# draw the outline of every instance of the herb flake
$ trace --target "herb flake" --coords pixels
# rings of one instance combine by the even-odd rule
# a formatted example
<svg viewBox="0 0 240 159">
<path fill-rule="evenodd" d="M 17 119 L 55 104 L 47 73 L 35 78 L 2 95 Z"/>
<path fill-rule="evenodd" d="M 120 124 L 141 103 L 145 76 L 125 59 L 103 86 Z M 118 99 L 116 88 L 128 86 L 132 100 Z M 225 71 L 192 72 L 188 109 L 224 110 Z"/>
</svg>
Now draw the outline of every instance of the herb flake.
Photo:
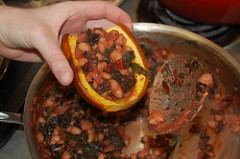
<svg viewBox="0 0 240 159">
<path fill-rule="evenodd" d="M 126 61 L 126 65 L 128 69 L 131 63 L 131 61 L 135 59 L 135 55 L 134 55 L 133 51 L 129 51 L 125 52 L 122 56 L 122 58 Z"/>
<path fill-rule="evenodd" d="M 147 77 L 149 77 L 150 76 L 148 72 L 142 68 L 142 67 L 135 63 L 131 63 L 131 65 L 130 65 L 132 68 L 134 73 L 142 74 Z"/>
</svg>

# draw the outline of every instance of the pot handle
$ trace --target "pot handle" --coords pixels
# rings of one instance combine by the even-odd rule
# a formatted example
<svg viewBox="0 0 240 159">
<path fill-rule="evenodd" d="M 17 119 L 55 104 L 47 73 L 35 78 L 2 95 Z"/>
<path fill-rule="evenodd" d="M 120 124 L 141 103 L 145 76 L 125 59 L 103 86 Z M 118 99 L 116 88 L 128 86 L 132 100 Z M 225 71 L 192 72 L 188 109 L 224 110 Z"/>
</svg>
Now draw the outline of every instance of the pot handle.
<svg viewBox="0 0 240 159">
<path fill-rule="evenodd" d="M 19 113 L 7 112 L 0 112 L 0 122 L 6 123 L 10 123 L 19 124 L 23 125 L 23 115 Z"/>
</svg>

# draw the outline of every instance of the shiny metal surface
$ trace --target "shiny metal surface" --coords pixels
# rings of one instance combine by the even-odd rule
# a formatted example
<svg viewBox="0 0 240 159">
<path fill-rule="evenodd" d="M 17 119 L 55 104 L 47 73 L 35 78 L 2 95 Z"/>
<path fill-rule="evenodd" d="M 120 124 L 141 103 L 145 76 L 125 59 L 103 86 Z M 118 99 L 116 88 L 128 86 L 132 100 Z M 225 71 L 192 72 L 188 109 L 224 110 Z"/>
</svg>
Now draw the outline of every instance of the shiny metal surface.
<svg viewBox="0 0 240 159">
<path fill-rule="evenodd" d="M 220 51 L 222 53 L 213 53 L 213 55 L 205 53 L 203 56 L 204 58 L 213 60 L 215 65 L 219 65 L 222 70 L 220 73 L 225 76 L 223 76 L 228 82 L 233 84 L 240 83 L 239 76 L 239 69 L 240 71 L 239 65 L 236 61 L 240 62 L 240 39 L 238 39 L 231 44 L 223 48 L 230 54 L 226 54 L 226 52 L 218 47 L 214 46 L 214 48 L 210 47 L 206 47 L 209 49 L 216 52 Z M 143 37 L 153 37 L 154 40 L 160 40 L 154 36 L 156 34 L 146 33 L 138 33 L 141 32 L 157 32 L 161 31 L 161 33 L 165 34 L 169 33 L 173 35 L 180 30 L 176 29 L 168 29 L 164 26 L 151 24 L 151 26 L 143 24 L 135 24 L 134 26 L 135 34 L 138 38 Z M 15 143 L 19 141 L 14 139 L 18 138 L 22 138 L 24 136 L 23 133 L 18 131 L 14 137 L 9 143 L 15 146 L 17 148 L 14 150 L 12 150 L 12 146 L 9 147 L 9 150 L 7 150 L 7 153 L 14 154 L 19 157 L 20 155 L 24 158 L 22 154 L 28 154 L 24 148 L 28 145 L 29 147 L 33 147 L 35 143 L 29 140 L 33 137 L 31 130 L 29 131 L 30 127 L 24 130 L 28 131 L 24 137 L 28 139 L 28 144 L 21 143 L 21 144 Z M 125 2 L 120 5 L 121 8 L 129 13 L 133 21 L 133 22 L 137 22 L 137 18 L 136 10 L 138 6 L 139 0 L 125 0 Z M 138 122 L 137 129 L 132 129 L 131 125 L 127 131 L 131 133 L 134 138 L 139 138 L 145 134 L 147 129 L 143 124 L 139 124 L 147 121 L 140 119 L 138 120 L 142 122 Z M 231 146 L 227 147 L 226 151 L 229 155 L 230 153 L 239 151 L 239 140 L 231 137 L 231 141 L 226 144 L 231 145 L 232 142 L 236 143 Z M 165 47 L 167 46 L 166 42 L 170 43 L 171 39 L 162 39 L 158 42 Z M 187 37 L 197 39 L 190 35 L 184 35 L 189 33 L 184 31 L 181 33 L 175 35 Z M 133 142 L 132 149 L 138 150 L 142 147 Z M 213 43 L 209 42 L 201 43 L 204 45 L 210 45 Z M 2 151 L 0 156 L 5 155 L 6 150 Z M 32 154 L 37 153 L 36 150 L 31 150 L 31 154 Z M 31 119 L 31 115 L 29 114 L 26 118 Z M 202 38 L 197 38 L 200 42 L 203 41 Z M 206 103 L 208 105 L 212 103 L 208 100 Z M 232 134 L 226 134 L 228 138 Z M 136 126 L 135 122 L 131 124 Z M 42 71 L 46 73 L 48 71 Z M 237 84 L 239 90 L 239 84 Z M 225 75 L 224 71 L 227 72 Z M 29 159 L 32 157 L 28 156 Z M 231 60 L 234 58 L 236 60 Z M 31 103 L 29 99 L 29 103 Z M 192 150 L 195 151 L 195 149 Z M 27 106 L 28 107 L 31 105 Z M 192 147 L 195 148 L 197 147 Z M 230 157 L 225 157 L 228 158 Z"/>
<path fill-rule="evenodd" d="M 225 50 L 232 56 L 240 63 L 240 38 L 238 38 L 238 39 L 229 45 L 224 47 Z"/>
<path fill-rule="evenodd" d="M 176 45 L 183 45 L 180 47 L 184 50 L 194 49 L 196 52 L 196 54 L 199 54 L 205 50 L 206 50 L 206 54 L 200 55 L 203 57 L 199 57 L 203 60 L 206 59 L 210 59 L 215 60 L 219 58 L 229 65 L 229 67 L 234 69 L 234 71 L 237 71 L 239 76 L 239 73 L 240 65 L 236 60 L 236 59 L 231 56 L 231 54 L 217 45 L 201 36 L 183 29 L 170 26 L 162 25 L 163 24 L 145 23 L 135 23 L 134 26 L 134 30 L 136 38 L 141 38 L 145 36 L 145 38 L 150 38 L 154 41 L 158 41 L 159 44 L 166 47 L 167 44 L 173 43 Z M 186 45 L 186 40 L 190 40 L 195 41 L 197 42 L 199 47 L 198 47 L 196 51 L 196 48 L 191 48 L 191 45 L 187 44 Z M 158 36 L 154 36 L 157 32 Z M 184 42 L 184 45 L 180 44 Z M 185 54 L 183 51 L 181 53 Z"/>
<path fill-rule="evenodd" d="M 19 124 L 23 124 L 23 118 L 22 114 L 17 113 L 5 112 L 0 112 L 0 122 L 8 123 Z"/>
<path fill-rule="evenodd" d="M 199 60 L 207 71 L 215 74 L 221 77 L 221 81 L 226 89 L 226 92 L 231 93 L 234 85 L 236 90 L 240 90 L 240 64 L 228 53 L 223 49 L 217 45 L 210 41 L 198 35 L 188 31 L 181 29 L 164 25 L 158 24 L 140 23 L 134 24 L 134 34 L 138 40 L 144 38 L 151 39 L 151 42 L 158 44 L 152 45 L 148 43 L 144 43 L 147 48 L 156 48 L 157 46 L 163 48 L 170 48 L 181 54 L 193 56 Z M 218 159 L 227 158 L 238 159 L 240 154 L 240 137 L 232 134 L 228 127 L 221 135 L 221 136 L 214 134 L 212 139 L 217 141 L 214 145 L 222 145 L 215 147 L 216 158 Z M 171 157 L 179 159 L 182 158 L 187 159 L 191 159 L 197 156 L 198 142 L 199 136 L 195 136 L 188 133 L 186 130 L 182 139 L 183 139 L 181 144 L 179 143 Z M 218 107 L 212 103 L 214 102 L 208 98 L 207 98 L 205 103 L 203 109 L 197 117 L 201 117 L 206 123 L 211 115 L 209 109 L 215 109 Z M 240 111 L 240 107 L 238 107 L 236 111 L 238 112 Z M 238 98 L 240 98 L 240 93 L 238 93 Z M 195 42 L 193 43 L 188 43 L 188 41 Z M 144 131 L 138 134 L 144 134 Z M 229 148 L 234 146 L 234 149 Z M 221 140 L 217 139 L 221 138 Z"/>
<path fill-rule="evenodd" d="M 33 130 L 32 127 L 31 122 L 33 119 L 33 115 L 31 111 L 29 111 L 32 107 L 32 103 L 34 96 L 36 96 L 38 92 L 43 85 L 43 84 L 47 84 L 47 80 L 48 81 L 53 78 L 54 78 L 52 74 L 50 69 L 47 64 L 44 64 L 38 72 L 34 78 L 31 84 L 28 92 L 27 95 L 24 107 L 24 121 L 23 119 L 24 126 L 24 130 L 28 146 L 31 156 L 35 159 L 39 159 L 41 158 L 36 146 L 36 143 Z"/>
<path fill-rule="evenodd" d="M 150 94 L 149 109 L 149 115 L 155 111 L 159 111 L 163 114 L 164 118 L 164 123 L 160 129 L 158 128 L 156 129 L 159 134 L 163 134 L 172 132 L 172 133 L 181 135 L 189 124 L 201 110 L 207 94 L 206 92 L 199 100 L 200 102 L 194 104 L 194 101 L 197 101 L 196 97 L 197 91 L 197 82 L 201 75 L 204 74 L 204 69 L 199 61 L 190 56 L 184 56 L 180 55 L 174 57 L 167 61 L 160 67 L 155 76 L 153 83 L 152 89 Z M 179 122 L 183 112 L 189 112 L 187 117 L 185 121 Z M 180 84 L 174 84 L 176 79 L 175 76 L 181 75 L 180 74 L 184 76 L 180 77 L 181 81 Z M 168 126 L 174 124 L 176 129 L 172 129 L 167 128 Z M 174 116 L 168 116 L 168 114 L 174 114 Z M 188 64 L 188 66 L 185 65 Z"/>
<path fill-rule="evenodd" d="M 223 82 L 230 83 L 236 87 L 239 91 L 240 85 L 240 64 L 231 56 L 224 50 L 210 41 L 200 36 L 185 30 L 177 28 L 159 24 L 143 23 L 135 23 L 134 26 L 134 32 L 133 32 L 137 39 L 151 39 L 151 41 L 155 42 L 155 45 L 138 41 L 142 44 L 144 44 L 148 47 L 155 48 L 160 46 L 162 48 L 170 48 L 177 51 L 181 54 L 197 57 L 200 62 L 210 71 L 216 71 L 216 66 L 218 69 L 218 74 L 220 75 L 224 74 L 223 78 Z M 24 124 L 25 134 L 30 152 L 33 158 L 40 158 L 37 150 L 33 132 L 31 125 L 31 122 L 33 117 L 31 111 L 33 98 L 38 92 L 40 87 L 44 87 L 43 85 L 46 81 L 50 81 L 49 79 L 54 78 L 48 66 L 45 64 L 39 71 L 35 77 L 29 89 L 25 104 L 24 113 Z M 135 152 L 141 149 L 142 145 L 140 144 L 140 140 L 143 135 L 147 134 L 151 136 L 156 136 L 156 133 L 148 130 L 148 126 L 145 118 L 140 117 L 131 123 L 129 125 L 126 129 L 127 134 L 129 134 L 132 139 L 131 144 L 125 152 L 129 154 L 130 153 Z M 238 154 L 234 149 L 230 150 L 228 148 L 232 145 L 240 149 L 240 137 L 234 137 L 234 138 L 227 133 L 228 137 L 226 140 L 227 145 L 222 146 L 221 151 L 228 150 L 227 155 L 232 152 L 232 154 Z M 206 59 L 210 60 L 212 65 L 210 66 L 206 63 Z M 192 45 L 188 40 L 195 41 L 193 42 L 198 45 Z M 226 84 L 226 89 L 230 90 L 230 86 Z M 175 156 L 179 154 L 180 151 L 175 151 Z M 222 156 L 227 154 L 222 153 L 218 153 Z M 235 155 L 231 157 L 238 159 Z M 205 108 L 209 108 L 206 105 Z"/>
</svg>

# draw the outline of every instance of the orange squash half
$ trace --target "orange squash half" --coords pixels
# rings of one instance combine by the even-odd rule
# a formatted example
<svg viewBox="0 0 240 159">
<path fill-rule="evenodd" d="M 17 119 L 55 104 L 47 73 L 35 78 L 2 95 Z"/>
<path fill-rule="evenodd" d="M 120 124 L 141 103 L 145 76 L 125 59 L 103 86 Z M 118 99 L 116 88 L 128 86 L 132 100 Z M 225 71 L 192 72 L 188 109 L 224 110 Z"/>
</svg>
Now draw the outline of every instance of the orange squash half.
<svg viewBox="0 0 240 159">
<path fill-rule="evenodd" d="M 70 34 L 65 34 L 62 39 L 62 50 L 70 64 L 74 72 L 74 84 L 77 90 L 86 101 L 92 105 L 96 107 L 105 111 L 114 112 L 126 109 L 134 105 L 141 99 L 145 92 L 147 88 L 150 77 L 142 74 L 135 73 L 136 83 L 133 87 L 131 95 L 125 98 L 118 99 L 114 101 L 106 99 L 98 94 L 86 80 L 86 77 L 78 63 L 78 60 L 74 58 L 75 56 L 75 50 L 77 43 L 78 36 L 68 35 Z M 137 64 L 141 67 L 149 74 L 149 71 L 147 67 L 144 55 L 136 39 L 124 25 L 120 24 L 112 27 L 106 30 L 107 33 L 115 29 L 120 33 L 122 33 L 127 40 L 126 45 L 130 46 L 133 50 L 135 57 L 131 62 Z"/>
</svg>

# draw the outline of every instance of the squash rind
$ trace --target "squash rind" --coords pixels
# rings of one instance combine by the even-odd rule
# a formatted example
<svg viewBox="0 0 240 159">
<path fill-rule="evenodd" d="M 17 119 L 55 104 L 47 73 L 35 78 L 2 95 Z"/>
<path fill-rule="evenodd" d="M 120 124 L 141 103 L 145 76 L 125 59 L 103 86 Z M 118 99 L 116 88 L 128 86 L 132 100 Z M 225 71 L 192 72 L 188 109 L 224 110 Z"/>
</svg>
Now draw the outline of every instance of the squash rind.
<svg viewBox="0 0 240 159">
<path fill-rule="evenodd" d="M 80 94 L 81 94 L 83 98 L 91 104 L 105 111 L 108 111 L 113 112 L 129 108 L 130 107 L 140 100 L 147 88 L 148 83 L 149 81 L 149 77 L 143 76 L 145 75 L 135 73 L 136 79 L 136 84 L 135 84 L 132 92 L 133 92 L 130 97 L 126 98 L 119 99 L 115 101 L 108 100 L 98 94 L 90 85 L 86 80 L 85 75 L 82 70 L 79 66 L 78 64 L 78 60 L 75 58 L 75 54 L 76 42 L 78 38 L 77 36 L 67 35 L 67 40 L 70 52 L 71 52 L 71 59 L 68 59 L 71 64 L 72 61 L 73 68 L 75 73 L 75 77 L 76 75 L 78 76 L 74 78 L 74 82 L 75 86 Z M 132 62 L 137 64 L 143 68 L 149 73 L 144 56 L 139 45 L 134 37 L 126 27 L 120 24 L 112 27 L 106 30 L 106 32 L 109 32 L 114 29 L 118 31 L 124 35 L 127 39 L 127 41 L 126 45 L 130 46 L 134 51 L 135 57 L 135 58 Z M 64 54 L 67 55 L 66 54 L 63 49 Z"/>
</svg>

